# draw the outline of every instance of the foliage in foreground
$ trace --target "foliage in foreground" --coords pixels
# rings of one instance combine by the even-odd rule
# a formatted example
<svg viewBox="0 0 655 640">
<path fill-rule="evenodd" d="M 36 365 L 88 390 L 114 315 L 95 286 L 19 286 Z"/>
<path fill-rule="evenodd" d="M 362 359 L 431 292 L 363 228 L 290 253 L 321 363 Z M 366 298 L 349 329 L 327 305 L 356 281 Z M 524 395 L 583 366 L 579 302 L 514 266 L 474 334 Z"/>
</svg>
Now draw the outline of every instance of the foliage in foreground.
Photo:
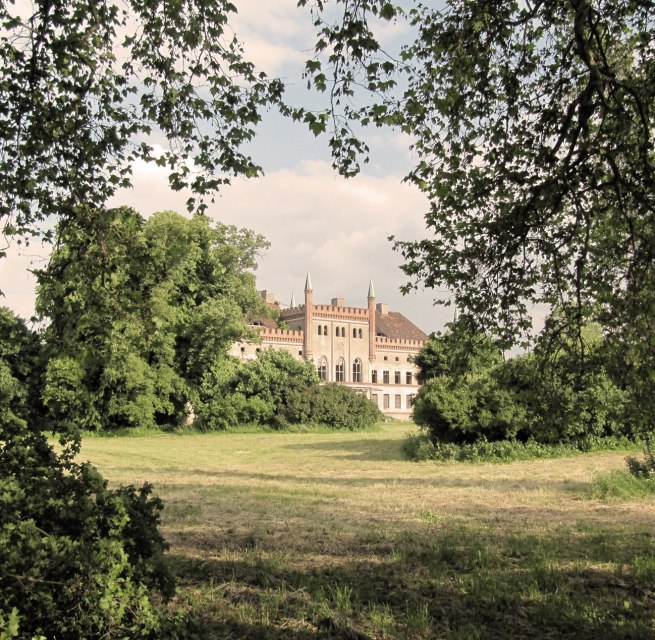
<svg viewBox="0 0 655 640">
<path fill-rule="evenodd" d="M 79 435 L 72 420 L 59 426 L 60 447 L 55 451 L 40 429 L 33 408 L 33 382 L 39 369 L 40 350 L 38 342 L 21 321 L 5 310 L 0 311 L 0 503 L 0 618 L 8 636 L 71 639 L 101 637 L 108 639 L 130 637 L 157 638 L 185 633 L 174 620 L 167 620 L 154 602 L 173 594 L 174 580 L 163 556 L 166 546 L 158 528 L 162 502 L 152 494 L 151 486 L 108 489 L 107 483 L 90 464 L 80 464 L 74 459 L 79 447 Z"/>
</svg>

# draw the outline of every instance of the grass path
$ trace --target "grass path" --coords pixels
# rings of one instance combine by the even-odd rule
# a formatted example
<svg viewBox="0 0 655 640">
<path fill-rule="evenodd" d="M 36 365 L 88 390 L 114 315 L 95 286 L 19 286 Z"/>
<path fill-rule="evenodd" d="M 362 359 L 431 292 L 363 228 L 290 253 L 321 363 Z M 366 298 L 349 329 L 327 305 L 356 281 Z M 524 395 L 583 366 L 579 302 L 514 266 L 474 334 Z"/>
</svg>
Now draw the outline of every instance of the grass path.
<svg viewBox="0 0 655 640">
<path fill-rule="evenodd" d="M 173 606 L 193 609 L 202 621 L 205 638 L 557 638 L 655 638 L 655 500 L 608 502 L 590 499 L 589 485 L 597 474 L 624 467 L 625 454 L 616 452 L 503 465 L 410 463 L 403 459 L 399 449 L 409 426 L 393 424 L 371 433 L 304 434 L 218 434 L 85 440 L 81 457 L 91 459 L 113 483 L 153 482 L 166 504 L 163 530 L 171 545 L 171 556 L 180 578 L 180 594 Z"/>
</svg>

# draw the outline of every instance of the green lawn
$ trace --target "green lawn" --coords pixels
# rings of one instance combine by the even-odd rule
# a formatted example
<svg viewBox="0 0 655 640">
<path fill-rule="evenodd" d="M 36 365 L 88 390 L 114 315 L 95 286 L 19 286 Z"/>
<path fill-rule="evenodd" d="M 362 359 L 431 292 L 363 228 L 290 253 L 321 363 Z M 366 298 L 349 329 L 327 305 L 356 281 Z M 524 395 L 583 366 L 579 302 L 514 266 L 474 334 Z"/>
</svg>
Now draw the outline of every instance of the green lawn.
<svg viewBox="0 0 655 640">
<path fill-rule="evenodd" d="M 410 425 L 392 424 L 370 433 L 161 435 L 135 438 L 86 439 L 81 457 L 93 461 L 113 483 L 153 482 L 166 505 L 162 524 L 179 581 L 179 593 L 172 607 L 192 609 L 201 621 L 203 638 L 355 639 L 372 638 L 655 638 L 655 497 L 630 502 L 593 500 L 590 486 L 596 475 L 624 467 L 625 453 L 616 452 L 501 465 L 412 463 L 404 460 L 399 449 Z"/>
</svg>

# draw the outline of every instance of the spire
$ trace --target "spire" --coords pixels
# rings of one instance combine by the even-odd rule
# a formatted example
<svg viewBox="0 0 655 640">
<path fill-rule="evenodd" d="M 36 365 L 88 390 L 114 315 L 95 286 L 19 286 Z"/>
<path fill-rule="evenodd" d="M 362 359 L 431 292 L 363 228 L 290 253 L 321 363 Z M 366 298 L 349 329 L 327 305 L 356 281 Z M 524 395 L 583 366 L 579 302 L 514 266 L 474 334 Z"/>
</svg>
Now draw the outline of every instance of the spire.
<svg viewBox="0 0 655 640">
<path fill-rule="evenodd" d="M 375 298 L 375 293 L 372 281 L 371 279 L 370 281 L 368 293 L 368 298 Z"/>
<path fill-rule="evenodd" d="M 309 291 L 313 290 L 310 272 L 308 270 L 307 274 L 305 286 L 305 291 Z"/>
<path fill-rule="evenodd" d="M 290 303 L 290 307 L 292 308 L 296 307 L 296 305 L 295 294 L 292 292 Z"/>
</svg>

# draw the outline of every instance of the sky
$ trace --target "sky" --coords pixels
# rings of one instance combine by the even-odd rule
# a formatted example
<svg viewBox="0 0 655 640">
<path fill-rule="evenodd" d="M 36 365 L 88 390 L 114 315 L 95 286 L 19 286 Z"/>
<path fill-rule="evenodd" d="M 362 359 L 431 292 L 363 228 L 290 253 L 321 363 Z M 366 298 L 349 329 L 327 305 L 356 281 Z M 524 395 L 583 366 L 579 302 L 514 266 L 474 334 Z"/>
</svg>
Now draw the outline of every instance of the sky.
<svg viewBox="0 0 655 640">
<path fill-rule="evenodd" d="M 446 292 L 420 291 L 403 296 L 398 289 L 408 280 L 399 268 L 403 257 L 393 250 L 388 235 L 404 241 L 427 237 L 423 218 L 429 203 L 415 188 L 402 182 L 413 163 L 409 139 L 395 131 L 370 130 L 366 139 L 372 151 L 371 160 L 358 177 L 345 180 L 332 170 L 327 136 L 315 138 L 303 125 L 283 120 L 279 114 L 267 114 L 249 151 L 265 171 L 264 177 L 249 180 L 237 178 L 217 196 L 206 212 L 214 220 L 252 229 L 265 236 L 272 246 L 258 258 L 257 287 L 272 291 L 281 303 L 288 304 L 293 293 L 298 304 L 302 302 L 306 272 L 311 272 L 315 302 L 324 304 L 336 297 L 343 297 L 347 306 L 365 307 L 369 281 L 373 281 L 378 302 L 387 302 L 393 310 L 401 312 L 427 333 L 439 330 L 453 317 L 453 309 L 432 305 L 435 297 L 447 296 Z M 315 37 L 308 13 L 296 8 L 297 0 L 240 0 L 238 16 L 231 23 L 243 43 L 246 55 L 261 69 L 284 80 L 292 98 L 306 99 L 301 73 L 305 62 L 310 56 Z M 28 269 L 43 267 L 48 250 L 33 242 L 27 249 L 12 245 L 5 260 L 0 260 L 0 288 L 6 297 L 1 302 L 26 319 L 33 315 L 34 279 Z M 160 210 L 174 210 L 184 214 L 188 193 L 169 191 L 165 170 L 139 163 L 135 168 L 132 189 L 120 191 L 109 204 L 131 206 L 146 216 Z M 402 38 L 404 26 L 388 25 L 383 35 L 389 42 Z"/>
</svg>

